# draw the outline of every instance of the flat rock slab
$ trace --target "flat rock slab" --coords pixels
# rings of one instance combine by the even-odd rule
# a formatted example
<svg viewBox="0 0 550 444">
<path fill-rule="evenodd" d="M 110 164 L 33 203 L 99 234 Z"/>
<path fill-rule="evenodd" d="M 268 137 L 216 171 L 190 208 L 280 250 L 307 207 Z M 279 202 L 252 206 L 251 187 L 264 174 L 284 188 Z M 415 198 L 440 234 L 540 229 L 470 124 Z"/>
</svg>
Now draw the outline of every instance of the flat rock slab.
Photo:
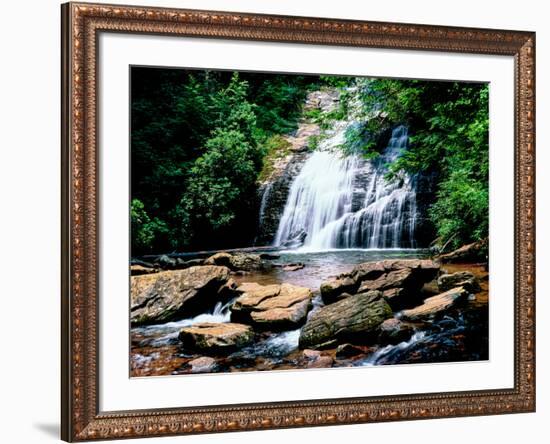
<svg viewBox="0 0 550 444">
<path fill-rule="evenodd" d="M 234 303 L 231 308 L 231 319 L 238 322 L 244 322 L 262 330 L 281 330 L 294 328 L 304 323 L 311 306 L 312 293 L 310 289 L 289 284 L 263 286 L 255 283 L 245 283 L 237 288 L 237 292 L 243 293 Z"/>
<path fill-rule="evenodd" d="M 448 291 L 426 299 L 422 305 L 411 309 L 405 310 L 401 312 L 401 319 L 411 321 L 423 321 L 428 320 L 442 314 L 459 303 L 467 299 L 469 292 L 462 287 L 458 287 Z"/>
<path fill-rule="evenodd" d="M 254 339 L 254 333 L 251 327 L 243 324 L 233 323 L 201 323 L 181 329 L 179 334 L 179 338 L 185 348 L 195 351 L 217 354 L 218 353 L 226 353 L 234 351 L 252 343 Z"/>
<path fill-rule="evenodd" d="M 194 266 L 183 270 L 165 271 L 153 274 L 136 276 L 131 276 L 131 324 L 136 325 L 162 323 L 195 315 L 208 308 L 213 307 L 220 298 L 220 291 L 227 283 L 231 272 L 227 267 L 219 266 Z"/>
<path fill-rule="evenodd" d="M 379 291 L 366 292 L 339 301 L 321 308 L 314 312 L 302 329 L 299 340 L 300 348 L 310 348 L 337 341 L 347 341 L 363 343 L 371 340 L 377 335 L 373 334 L 384 320 L 392 317 L 392 310 Z"/>
</svg>

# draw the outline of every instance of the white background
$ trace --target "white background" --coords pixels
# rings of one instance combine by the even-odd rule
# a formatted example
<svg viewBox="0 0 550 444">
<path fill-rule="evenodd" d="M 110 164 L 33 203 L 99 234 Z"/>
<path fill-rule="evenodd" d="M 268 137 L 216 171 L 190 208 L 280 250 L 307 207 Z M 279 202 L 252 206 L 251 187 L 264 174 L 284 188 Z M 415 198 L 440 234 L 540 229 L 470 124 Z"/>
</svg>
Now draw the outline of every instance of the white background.
<svg viewBox="0 0 550 444">
<path fill-rule="evenodd" d="M 258 402 L 328 398 L 504 388 L 513 386 L 513 200 L 505 197 L 513 195 L 514 66 L 512 57 L 384 50 L 368 48 L 340 48 L 320 46 L 229 41 L 106 34 L 100 37 L 99 106 L 100 210 L 100 284 L 99 288 L 100 326 L 100 408 L 104 411 Z M 490 82 L 490 233 L 491 293 L 490 312 L 490 362 L 456 363 L 433 365 L 401 365 L 370 368 L 327 369 L 312 371 L 249 372 L 188 377 L 128 378 L 128 325 L 121 320 L 127 319 L 129 286 L 127 275 L 128 258 L 129 132 L 129 67 L 133 65 L 181 66 L 323 73 L 466 80 Z"/>
<path fill-rule="evenodd" d="M 59 53 L 59 2 L 52 0 L 23 1 L 3 4 L 2 63 L 0 86 L 2 109 L 0 139 L 0 192 L 2 215 L 0 225 L 2 334 L 3 344 L 0 363 L 2 442 L 27 443 L 53 442 L 57 439 L 59 410 Z M 538 413 L 531 414 L 319 428 L 158 439 L 145 442 L 238 443 L 296 441 L 300 440 L 321 442 L 348 441 L 392 442 L 402 440 L 412 443 L 461 443 L 465 441 L 530 442 L 547 442 L 547 421 L 550 417 L 550 359 L 544 351 L 550 328 L 543 316 L 550 311 L 550 304 L 543 278 L 549 263 L 543 256 L 548 249 L 549 236 L 545 226 L 550 215 L 545 190 L 550 187 L 550 179 L 545 167 L 550 158 L 544 147 L 550 145 L 550 132 L 544 122 L 550 120 L 550 91 L 543 79 L 550 78 L 550 31 L 547 26 L 548 12 L 543 9 L 546 2 L 530 0 L 520 2 L 464 0 L 460 2 L 408 1 L 360 2 L 356 0 L 306 1 L 271 0 L 267 1 L 175 1 L 134 1 L 139 4 L 272 13 L 469 26 L 537 30 L 537 119 L 538 209 L 537 213 L 539 270 L 537 312 L 538 334 Z"/>
</svg>

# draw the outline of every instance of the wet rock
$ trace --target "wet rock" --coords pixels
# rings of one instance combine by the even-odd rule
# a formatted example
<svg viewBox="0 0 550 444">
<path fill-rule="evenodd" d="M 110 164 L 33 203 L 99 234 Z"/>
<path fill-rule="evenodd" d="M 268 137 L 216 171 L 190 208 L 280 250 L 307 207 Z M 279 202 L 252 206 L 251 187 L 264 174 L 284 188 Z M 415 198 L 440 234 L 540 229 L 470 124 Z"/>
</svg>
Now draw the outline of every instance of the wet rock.
<svg viewBox="0 0 550 444">
<path fill-rule="evenodd" d="M 414 332 L 414 327 L 411 325 L 395 318 L 391 318 L 386 320 L 380 325 L 379 330 L 378 342 L 382 345 L 397 344 L 409 340 Z"/>
<path fill-rule="evenodd" d="M 192 326 L 181 329 L 179 334 L 179 338 L 182 343 L 183 347 L 196 351 L 213 354 L 222 353 L 228 353 L 239 349 L 253 342 L 254 338 L 254 333 L 251 327 L 246 325 L 235 323 L 200 323 Z"/>
<path fill-rule="evenodd" d="M 302 263 L 301 262 L 297 263 L 294 263 L 286 264 L 282 266 L 282 270 L 287 272 L 296 271 L 304 268 L 306 266 Z"/>
<path fill-rule="evenodd" d="M 335 355 L 337 359 L 345 359 L 362 354 L 365 352 L 360 348 L 348 343 L 345 344 L 342 344 L 337 347 L 336 351 L 336 355 Z"/>
<path fill-rule="evenodd" d="M 321 294 L 325 304 L 329 304 L 341 298 L 342 293 L 361 293 L 376 290 L 382 291 L 393 309 L 395 310 L 414 305 L 418 302 L 422 286 L 436 277 L 440 268 L 439 264 L 430 260 L 414 259 L 406 260 L 388 260 L 358 264 L 350 273 L 344 273 L 337 277 L 321 284 Z"/>
<path fill-rule="evenodd" d="M 449 290 L 453 288 L 461 286 L 471 293 L 476 293 L 482 291 L 478 280 L 472 272 L 466 271 L 461 271 L 451 274 L 445 274 L 439 277 L 437 283 L 439 289 L 444 292 Z"/>
<path fill-rule="evenodd" d="M 217 363 L 215 359 L 211 357 L 204 356 L 199 358 L 194 359 L 188 362 L 188 364 L 191 368 L 191 373 L 209 373 L 215 371 L 217 367 Z"/>
<path fill-rule="evenodd" d="M 167 255 L 163 255 L 158 257 L 155 260 L 155 264 L 159 266 L 160 268 L 169 270 L 171 269 L 175 269 L 177 265 L 177 260 Z"/>
<path fill-rule="evenodd" d="M 225 252 L 220 252 L 211 256 L 204 261 L 204 265 L 214 265 L 225 266 L 234 271 L 252 271 L 261 270 L 263 267 L 263 262 L 259 254 L 241 253 L 232 254 Z"/>
<path fill-rule="evenodd" d="M 159 323 L 165 322 L 195 315 L 214 306 L 220 299 L 219 291 L 228 282 L 230 270 L 226 267 L 214 266 L 195 266 L 183 270 L 159 272 L 155 274 L 136 276 L 131 276 L 131 321 L 132 325 Z"/>
<path fill-rule="evenodd" d="M 140 265 L 131 265 L 130 268 L 130 274 L 133 276 L 137 276 L 146 274 L 150 274 L 157 273 L 159 270 L 156 268 L 151 267 L 147 267 Z"/>
<path fill-rule="evenodd" d="M 237 288 L 237 292 L 243 293 L 231 306 L 231 320 L 251 324 L 256 328 L 263 330 L 282 330 L 294 328 L 303 324 L 311 307 L 312 292 L 308 288 L 287 284 L 265 286 L 253 283 L 246 283 Z"/>
<path fill-rule="evenodd" d="M 311 361 L 307 364 L 307 368 L 331 368 L 334 361 L 330 356 L 321 356 L 316 359 L 312 361 Z"/>
<path fill-rule="evenodd" d="M 437 259 L 442 262 L 449 263 L 479 261 L 487 261 L 488 239 L 485 239 L 480 241 L 465 245 L 449 253 L 439 255 Z"/>
<path fill-rule="evenodd" d="M 336 278 L 323 282 L 320 287 L 321 295 L 324 303 L 329 304 L 335 302 L 341 294 L 346 293 L 355 293 L 358 287 L 357 280 L 349 276 L 344 276 Z"/>
<path fill-rule="evenodd" d="M 303 357 L 309 360 L 313 360 L 317 359 L 321 356 L 321 352 L 317 350 L 308 349 L 304 349 L 302 353 Z"/>
<path fill-rule="evenodd" d="M 353 296 L 323 307 L 314 312 L 302 329 L 299 340 L 300 348 L 306 348 L 333 341 L 347 341 L 363 343 L 371 340 L 379 325 L 386 319 L 392 316 L 392 310 L 379 291 L 373 291 Z"/>
<path fill-rule="evenodd" d="M 443 314 L 448 310 L 459 304 L 467 298 L 469 292 L 462 287 L 458 287 L 440 294 L 426 299 L 422 305 L 411 309 L 405 310 L 401 312 L 401 319 L 412 321 L 422 321 L 429 320 L 435 317 Z"/>
</svg>

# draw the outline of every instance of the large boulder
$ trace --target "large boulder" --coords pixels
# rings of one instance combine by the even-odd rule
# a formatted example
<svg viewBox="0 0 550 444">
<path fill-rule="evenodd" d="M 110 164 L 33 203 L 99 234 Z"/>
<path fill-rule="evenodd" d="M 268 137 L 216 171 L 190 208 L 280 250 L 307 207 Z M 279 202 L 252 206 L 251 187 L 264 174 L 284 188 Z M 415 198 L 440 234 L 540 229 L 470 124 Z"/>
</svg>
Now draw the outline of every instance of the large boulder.
<svg viewBox="0 0 550 444">
<path fill-rule="evenodd" d="M 132 325 L 160 323 L 193 316 L 213 306 L 225 296 L 230 275 L 230 271 L 227 267 L 215 266 L 195 266 L 183 270 L 171 271 L 165 271 L 154 274 L 135 276 L 131 276 L 131 305 L 130 309 Z"/>
<path fill-rule="evenodd" d="M 450 309 L 461 303 L 467 299 L 469 292 L 463 287 L 457 287 L 440 294 L 426 299 L 422 305 L 401 312 L 401 319 L 411 321 L 427 321 L 444 314 Z"/>
<path fill-rule="evenodd" d="M 282 330 L 295 328 L 303 324 L 311 307 L 312 293 L 310 289 L 289 284 L 260 285 L 255 283 L 246 283 L 237 288 L 237 292 L 242 292 L 241 296 L 236 299 L 231 308 L 231 320 L 251 324 L 256 328 L 262 330 Z"/>
<path fill-rule="evenodd" d="M 225 252 L 220 252 L 211 256 L 204 261 L 204 265 L 213 265 L 226 266 L 232 270 L 237 271 L 255 271 L 260 270 L 265 267 L 263 261 L 259 254 L 243 253 L 238 253 L 232 254 Z"/>
<path fill-rule="evenodd" d="M 321 308 L 314 312 L 302 329 L 299 340 L 300 348 L 324 347 L 342 342 L 363 343 L 371 341 L 376 335 L 374 334 L 381 323 L 392 316 L 392 310 L 379 291 L 373 291 L 346 298 Z"/>
<path fill-rule="evenodd" d="M 454 273 L 441 275 L 438 279 L 437 282 L 439 290 L 443 292 L 447 291 L 453 288 L 461 286 L 471 293 L 477 293 L 481 291 L 481 288 L 478 280 L 472 272 L 466 271 L 462 271 Z"/>
<path fill-rule="evenodd" d="M 224 354 L 232 352 L 252 343 L 254 339 L 254 333 L 251 327 L 246 325 L 235 323 L 200 323 L 192 326 L 181 329 L 179 334 L 179 338 L 182 343 L 183 347 L 194 351 L 203 352 L 209 354 Z"/>
<path fill-rule="evenodd" d="M 397 259 L 363 263 L 356 266 L 351 272 L 342 274 L 335 278 L 321 284 L 321 294 L 325 304 L 331 304 L 351 294 L 360 293 L 377 290 L 382 292 L 394 310 L 414 305 L 419 301 L 420 291 L 423 285 L 436 277 L 440 268 L 439 264 L 431 260 L 423 259 Z"/>
</svg>

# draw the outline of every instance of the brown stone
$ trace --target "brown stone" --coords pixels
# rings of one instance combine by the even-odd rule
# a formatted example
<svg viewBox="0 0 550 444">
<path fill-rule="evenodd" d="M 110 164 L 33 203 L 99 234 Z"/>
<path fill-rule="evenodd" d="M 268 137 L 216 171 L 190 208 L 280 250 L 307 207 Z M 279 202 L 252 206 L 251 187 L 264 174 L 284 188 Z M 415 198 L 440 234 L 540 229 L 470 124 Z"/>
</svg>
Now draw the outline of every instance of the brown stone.
<svg viewBox="0 0 550 444">
<path fill-rule="evenodd" d="M 213 307 L 220 298 L 219 290 L 228 282 L 230 270 L 226 267 L 216 266 L 195 266 L 183 270 L 165 271 L 153 274 L 136 276 L 131 276 L 131 321 L 133 325 L 160 323 L 192 316 L 200 313 L 206 309 Z"/>
<path fill-rule="evenodd" d="M 462 287 L 457 287 L 446 292 L 426 299 L 422 305 L 411 309 L 405 310 L 401 313 L 401 318 L 405 320 L 414 321 L 422 321 L 427 320 L 443 313 L 466 299 L 469 293 Z"/>
<path fill-rule="evenodd" d="M 293 328 L 303 324 L 311 307 L 312 292 L 307 288 L 284 283 L 280 285 L 272 285 L 264 286 L 257 284 L 251 284 L 241 285 L 237 290 L 242 291 L 242 295 L 236 300 L 231 308 L 231 318 L 238 322 L 251 323 L 254 327 L 264 330 L 281 330 Z"/>
<path fill-rule="evenodd" d="M 254 339 L 254 333 L 250 326 L 234 323 L 202 323 L 180 329 L 179 338 L 185 348 L 206 353 L 223 353 L 230 352 L 243 347 L 251 343 Z"/>
</svg>

